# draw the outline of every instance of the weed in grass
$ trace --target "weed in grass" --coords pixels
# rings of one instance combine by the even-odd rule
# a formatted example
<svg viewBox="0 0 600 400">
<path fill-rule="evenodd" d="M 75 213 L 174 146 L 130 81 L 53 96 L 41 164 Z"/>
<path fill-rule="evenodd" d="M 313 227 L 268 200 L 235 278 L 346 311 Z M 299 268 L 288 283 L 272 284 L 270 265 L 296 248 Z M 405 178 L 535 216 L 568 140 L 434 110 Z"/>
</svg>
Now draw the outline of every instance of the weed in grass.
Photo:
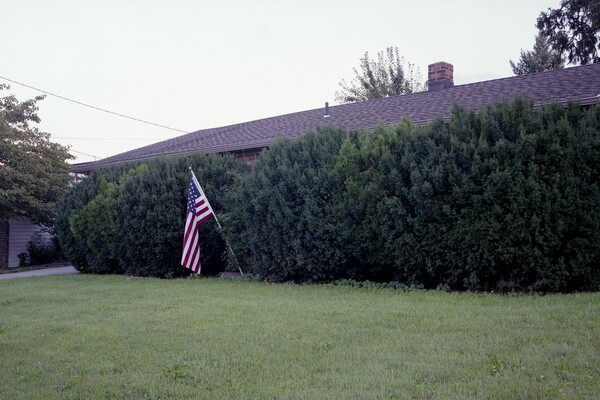
<svg viewBox="0 0 600 400">
<path fill-rule="evenodd" d="M 165 372 L 168 378 L 173 380 L 177 380 L 186 378 L 189 376 L 187 371 L 189 370 L 185 367 L 187 366 L 182 363 L 178 363 L 166 368 L 165 367 Z"/>
<path fill-rule="evenodd" d="M 55 388 L 60 392 L 66 391 L 73 387 L 73 384 L 71 383 L 65 382 L 61 382 L 57 384 L 56 384 Z"/>
<path fill-rule="evenodd" d="M 331 350 L 332 346 L 330 343 L 321 341 L 317 343 L 316 348 L 319 351 L 326 351 Z"/>
<path fill-rule="evenodd" d="M 496 356 L 494 356 L 491 361 L 490 364 L 490 373 L 493 375 L 497 375 L 499 372 L 500 374 L 501 365 Z"/>
</svg>

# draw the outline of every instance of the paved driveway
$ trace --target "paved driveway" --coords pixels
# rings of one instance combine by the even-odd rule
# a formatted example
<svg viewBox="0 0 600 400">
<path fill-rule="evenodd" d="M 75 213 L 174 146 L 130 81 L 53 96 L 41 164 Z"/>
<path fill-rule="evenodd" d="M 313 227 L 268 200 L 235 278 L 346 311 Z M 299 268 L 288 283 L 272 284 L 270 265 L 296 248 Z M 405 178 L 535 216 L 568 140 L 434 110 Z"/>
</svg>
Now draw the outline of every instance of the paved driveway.
<svg viewBox="0 0 600 400">
<path fill-rule="evenodd" d="M 77 274 L 80 272 L 71 266 L 67 266 L 64 267 L 49 268 L 31 271 L 18 272 L 14 273 L 0 274 L 0 280 L 20 278 L 30 277 L 35 276 L 60 275 L 64 275 Z"/>
</svg>

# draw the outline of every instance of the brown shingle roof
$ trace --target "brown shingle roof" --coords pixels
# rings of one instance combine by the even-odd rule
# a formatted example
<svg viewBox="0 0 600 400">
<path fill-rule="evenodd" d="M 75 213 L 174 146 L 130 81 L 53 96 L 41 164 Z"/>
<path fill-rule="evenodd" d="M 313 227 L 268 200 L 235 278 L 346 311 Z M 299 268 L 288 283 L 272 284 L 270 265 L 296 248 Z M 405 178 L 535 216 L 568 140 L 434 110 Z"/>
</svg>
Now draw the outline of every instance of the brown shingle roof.
<svg viewBox="0 0 600 400">
<path fill-rule="evenodd" d="M 84 172 L 127 162 L 147 159 L 165 155 L 229 152 L 268 146 L 279 138 L 296 138 L 320 126 L 340 127 L 349 130 L 374 129 L 378 124 L 391 125 L 399 123 L 404 116 L 419 125 L 439 117 L 449 119 L 453 105 L 476 110 L 487 104 L 511 100 L 517 96 L 529 99 L 536 105 L 560 102 L 578 101 L 583 105 L 600 103 L 600 63 L 560 70 L 493 80 L 456 86 L 438 91 L 415 93 L 329 107 L 329 117 L 324 117 L 324 108 L 309 110 L 222 127 L 201 130 L 119 154 L 97 161 L 72 165 L 73 172 Z"/>
</svg>

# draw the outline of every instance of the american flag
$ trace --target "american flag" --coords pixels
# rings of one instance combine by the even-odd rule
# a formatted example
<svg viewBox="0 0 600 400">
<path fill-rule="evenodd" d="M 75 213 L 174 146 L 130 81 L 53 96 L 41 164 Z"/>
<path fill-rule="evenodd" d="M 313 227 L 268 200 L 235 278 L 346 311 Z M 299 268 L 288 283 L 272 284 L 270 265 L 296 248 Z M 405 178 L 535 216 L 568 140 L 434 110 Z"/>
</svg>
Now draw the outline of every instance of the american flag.
<svg viewBox="0 0 600 400">
<path fill-rule="evenodd" d="M 199 274 L 201 269 L 198 227 L 199 225 L 213 217 L 214 213 L 204 193 L 193 172 L 189 171 L 191 175 L 190 180 L 188 196 L 182 258 L 181 265 Z"/>
</svg>

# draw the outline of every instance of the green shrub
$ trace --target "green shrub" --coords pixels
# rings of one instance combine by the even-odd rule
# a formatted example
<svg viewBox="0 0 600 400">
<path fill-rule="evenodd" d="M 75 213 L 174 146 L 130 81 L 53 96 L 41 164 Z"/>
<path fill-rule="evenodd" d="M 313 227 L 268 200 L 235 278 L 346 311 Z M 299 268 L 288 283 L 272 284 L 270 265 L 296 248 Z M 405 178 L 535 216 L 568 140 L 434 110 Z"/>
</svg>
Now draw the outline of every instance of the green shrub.
<svg viewBox="0 0 600 400">
<path fill-rule="evenodd" d="M 101 197 L 107 197 L 107 193 L 101 194 L 99 199 L 95 200 L 96 196 L 101 192 L 106 192 L 109 186 L 120 185 L 120 181 L 127 171 L 136 166 L 127 165 L 92 172 L 89 176 L 74 184 L 59 202 L 55 227 L 56 236 L 65 257 L 75 268 L 82 272 L 95 273 L 110 273 L 122 271 L 115 261 L 114 252 L 103 249 L 104 244 L 112 249 L 117 248 L 115 244 L 106 242 L 108 233 L 102 230 L 115 219 L 110 210 L 105 206 L 111 202 Z M 75 221 L 75 233 L 72 219 L 76 214 L 81 214 Z M 112 187 L 110 195 L 114 199 L 116 190 Z M 102 265 L 102 259 L 108 259 L 109 265 Z M 87 226 L 83 223 L 84 219 L 91 223 Z M 105 258 L 108 253 L 112 253 L 112 258 Z M 97 254 L 98 249 L 102 251 L 103 255 Z M 101 243 L 98 236 L 103 236 Z M 87 210 L 81 211 L 87 206 Z M 93 201 L 93 205 L 88 206 Z"/>
<path fill-rule="evenodd" d="M 89 177 L 73 185 L 60 201 L 57 208 L 57 216 L 55 224 L 55 229 L 59 243 L 67 260 L 76 268 L 81 271 L 85 271 L 89 266 L 87 258 L 89 250 L 87 245 L 84 241 L 77 239 L 71 229 L 71 224 L 70 220 L 73 214 L 82 208 L 95 197 L 98 191 L 100 179 L 98 173 L 92 172 Z"/>
<path fill-rule="evenodd" d="M 409 285 L 457 290 L 540 291 L 598 290 L 600 282 L 600 188 L 600 116 L 597 108 L 547 106 L 537 110 L 528 102 L 516 100 L 511 103 L 487 107 L 477 113 L 456 109 L 448 123 L 439 120 L 422 127 L 415 127 L 406 121 L 393 128 L 379 128 L 374 132 L 352 133 L 330 130 L 307 135 L 293 142 L 279 142 L 263 154 L 251 174 L 241 181 L 232 194 L 229 209 L 227 231 L 250 269 L 269 280 L 307 282 L 347 279 L 378 282 L 391 281 L 405 282 Z"/>
<path fill-rule="evenodd" d="M 133 275 L 166 277 L 190 274 L 180 264 L 188 180 L 187 167 L 192 165 L 245 271 L 275 282 L 331 282 L 344 279 L 364 286 L 450 290 L 555 291 L 599 290 L 600 282 L 600 114 L 597 108 L 547 106 L 535 110 L 530 102 L 517 101 L 483 108 L 478 114 L 456 108 L 449 122 L 438 120 L 419 128 L 407 121 L 390 128 L 380 127 L 373 132 L 347 132 L 329 127 L 291 141 L 279 141 L 264 152 L 248 174 L 229 156 L 194 156 L 153 160 L 132 170 L 130 166 L 95 173 L 72 188 L 60 205 L 56 228 L 66 255 L 81 271 L 123 272 Z M 202 273 L 208 276 L 223 271 L 231 260 L 213 221 L 200 226 Z"/>
<path fill-rule="evenodd" d="M 194 155 L 189 157 L 163 158 L 148 162 L 146 168 L 141 169 L 122 184 L 120 194 L 113 204 L 113 209 L 119 229 L 119 239 L 121 246 L 120 260 L 127 274 L 138 276 L 173 277 L 190 275 L 190 271 L 180 265 L 185 217 L 185 211 L 189 181 L 188 166 L 192 166 L 199 181 L 215 212 L 219 215 L 223 209 L 223 198 L 237 174 L 242 173 L 243 167 L 236 164 L 233 156 L 203 155 Z M 216 275 L 227 267 L 225 243 L 213 219 L 201 225 L 199 229 L 202 269 L 202 275 Z"/>
<path fill-rule="evenodd" d="M 453 289 L 517 291 L 528 290 L 557 291 L 590 290 L 597 288 L 600 281 L 600 253 L 597 245 L 600 241 L 600 204 L 598 151 L 600 143 L 598 113 L 596 108 L 582 112 L 578 107 L 565 108 L 554 106 L 534 110 L 531 104 L 518 100 L 511 103 L 486 108 L 478 114 L 456 109 L 449 124 L 436 123 L 426 126 L 421 134 L 411 142 L 399 161 L 408 177 L 403 190 L 406 228 L 388 235 L 397 249 L 398 280 L 422 283 L 430 289 L 445 283 Z"/>
<path fill-rule="evenodd" d="M 344 273 L 346 262 L 343 248 L 339 243 L 335 216 L 331 213 L 333 189 L 331 180 L 332 170 L 331 166 L 346 133 L 338 130 L 326 130 L 316 133 L 310 133 L 295 142 L 279 141 L 261 155 L 252 172 L 241 179 L 228 198 L 228 213 L 224 227 L 246 270 L 253 272 L 269 280 L 302 282 L 311 281 L 318 282 L 332 280 Z"/>
<path fill-rule="evenodd" d="M 38 232 L 33 235 L 27 246 L 28 260 L 28 265 L 41 265 L 61 261 L 63 257 L 57 240 L 55 236 L 48 238 L 44 238 L 41 233 Z"/>
<path fill-rule="evenodd" d="M 213 156 L 196 155 L 188 157 L 169 158 L 154 160 L 143 164 L 118 167 L 95 172 L 81 182 L 73 186 L 60 203 L 57 221 L 57 232 L 68 259 L 79 271 L 91 273 L 123 273 L 140 276 L 172 277 L 189 275 L 190 271 L 180 266 L 187 191 L 189 182 L 188 165 L 193 167 L 214 210 L 218 213 L 223 209 L 222 198 L 237 175 L 243 173 L 245 168 L 236 164 L 232 156 Z M 213 275 L 224 270 L 227 261 L 224 241 L 212 220 L 200 226 L 202 270 L 203 275 Z"/>
<path fill-rule="evenodd" d="M 70 226 L 73 237 L 83 245 L 86 249 L 85 259 L 86 263 L 78 268 L 82 272 L 101 274 L 123 273 L 123 268 L 119 261 L 119 250 L 122 245 L 120 241 L 120 231 L 113 210 L 113 203 L 118 198 L 120 190 L 119 184 L 114 182 L 108 182 L 101 177 L 98 187 L 98 192 L 94 198 L 81 208 L 73 212 L 70 218 Z"/>
</svg>

